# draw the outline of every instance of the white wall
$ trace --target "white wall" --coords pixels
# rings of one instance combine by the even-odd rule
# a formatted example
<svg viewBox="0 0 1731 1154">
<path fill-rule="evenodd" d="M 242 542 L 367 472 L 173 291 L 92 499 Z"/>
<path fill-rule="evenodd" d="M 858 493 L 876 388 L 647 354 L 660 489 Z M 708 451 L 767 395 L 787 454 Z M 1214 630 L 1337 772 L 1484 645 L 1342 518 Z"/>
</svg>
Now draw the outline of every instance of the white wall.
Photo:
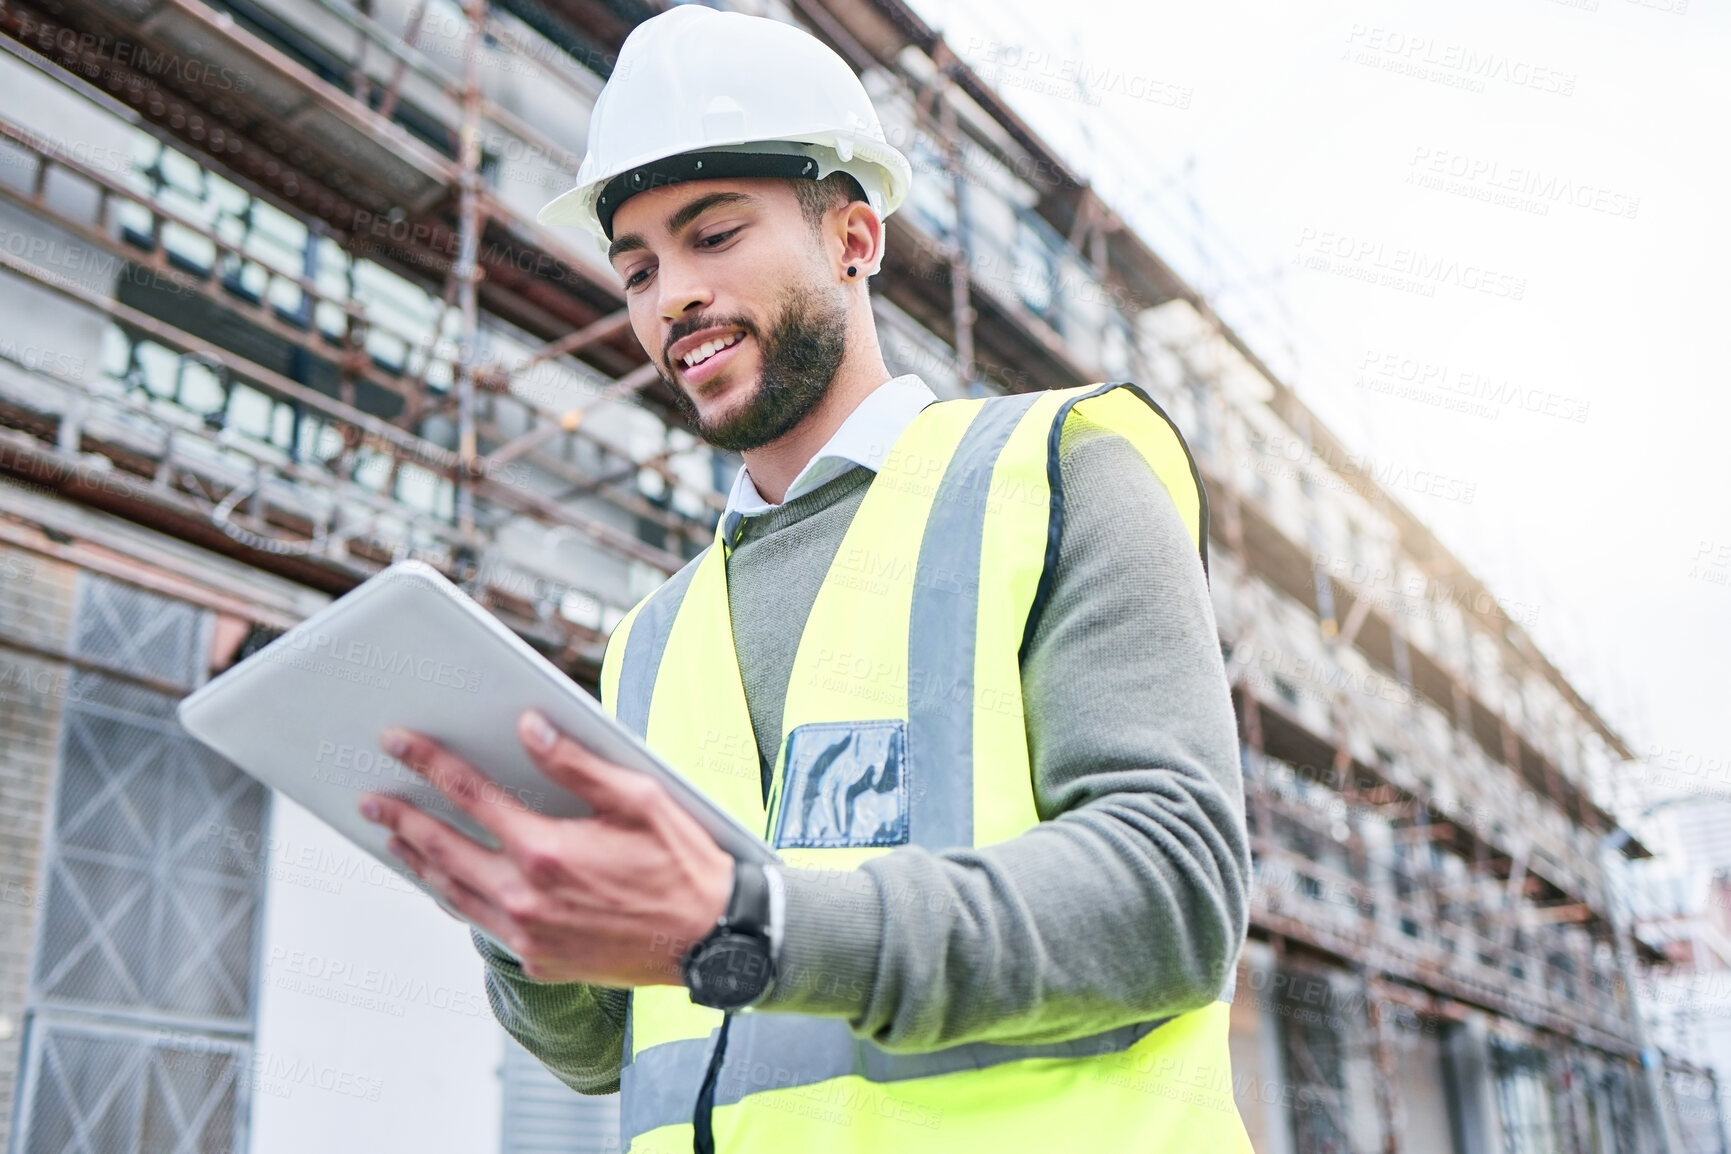
<svg viewBox="0 0 1731 1154">
<path fill-rule="evenodd" d="M 268 858 L 270 871 L 262 936 L 251 1154 L 413 1150 L 420 1154 L 497 1154 L 500 1135 L 500 1069 L 504 1036 L 486 1003 L 482 962 L 470 944 L 466 928 L 405 882 L 299 806 L 278 794 L 274 797 Z"/>
</svg>

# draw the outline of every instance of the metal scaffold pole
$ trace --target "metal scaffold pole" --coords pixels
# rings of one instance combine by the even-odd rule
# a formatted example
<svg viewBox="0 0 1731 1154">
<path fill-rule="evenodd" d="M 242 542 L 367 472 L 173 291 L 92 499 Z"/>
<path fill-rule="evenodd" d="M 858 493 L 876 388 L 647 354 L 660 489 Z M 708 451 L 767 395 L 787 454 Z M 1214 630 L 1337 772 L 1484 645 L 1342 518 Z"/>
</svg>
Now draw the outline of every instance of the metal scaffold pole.
<svg viewBox="0 0 1731 1154">
<path fill-rule="evenodd" d="M 1381 1137 L 1379 1154 L 1402 1154 L 1404 1144 L 1402 1138 L 1406 1130 L 1406 1114 L 1400 1090 L 1400 1066 L 1396 1038 L 1395 1008 L 1388 997 L 1381 977 L 1372 966 L 1360 966 L 1360 976 L 1371 1036 L 1372 1058 L 1377 1074 L 1375 1085 L 1378 1121 Z"/>
<path fill-rule="evenodd" d="M 479 235 L 482 224 L 480 208 L 480 131 L 482 96 L 479 77 L 480 53 L 487 13 L 487 0 L 469 0 L 465 8 L 469 26 L 464 48 L 462 103 L 459 158 L 460 199 L 459 220 L 459 259 L 452 275 L 457 279 L 461 329 L 455 379 L 458 413 L 458 445 L 459 467 L 456 491 L 456 511 L 460 529 L 466 534 L 474 530 L 473 486 L 476 479 L 477 447 L 475 404 L 478 323 Z"/>
<path fill-rule="evenodd" d="M 975 357 L 974 332 L 968 227 L 968 194 L 964 159 L 961 149 L 961 132 L 948 90 L 954 81 L 946 67 L 932 91 L 935 116 L 941 132 L 946 173 L 950 180 L 955 214 L 955 227 L 949 250 L 952 322 L 954 327 L 956 359 L 963 386 L 972 395 L 979 375 Z M 948 52 L 940 52 L 941 64 L 948 64 Z"/>
</svg>

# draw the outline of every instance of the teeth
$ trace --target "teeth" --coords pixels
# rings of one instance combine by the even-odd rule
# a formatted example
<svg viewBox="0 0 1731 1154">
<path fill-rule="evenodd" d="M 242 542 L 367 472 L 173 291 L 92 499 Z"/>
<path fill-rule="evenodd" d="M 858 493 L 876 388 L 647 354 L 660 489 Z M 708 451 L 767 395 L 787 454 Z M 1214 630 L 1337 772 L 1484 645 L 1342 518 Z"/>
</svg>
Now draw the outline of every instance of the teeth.
<svg viewBox="0 0 1731 1154">
<path fill-rule="evenodd" d="M 701 363 L 721 350 L 735 344 L 744 334 L 735 333 L 725 338 L 715 339 L 708 341 L 689 352 L 682 358 L 682 362 L 689 368 Z"/>
</svg>

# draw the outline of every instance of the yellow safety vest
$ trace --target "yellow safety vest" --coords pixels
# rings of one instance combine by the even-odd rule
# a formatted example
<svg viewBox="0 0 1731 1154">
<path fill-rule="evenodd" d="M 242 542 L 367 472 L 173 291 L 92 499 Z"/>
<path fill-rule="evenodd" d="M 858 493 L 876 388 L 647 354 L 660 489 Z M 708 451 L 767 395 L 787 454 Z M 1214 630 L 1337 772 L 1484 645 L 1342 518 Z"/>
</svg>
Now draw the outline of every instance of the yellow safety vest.
<svg viewBox="0 0 1731 1154">
<path fill-rule="evenodd" d="M 763 803 L 757 750 L 731 631 L 725 564 L 739 519 L 720 521 L 716 542 L 631 610 L 611 637 L 602 666 L 602 699 L 611 712 L 750 828 L 761 829 L 791 867 L 849 869 L 900 844 L 937 850 L 1002 842 L 1038 824 L 1021 699 L 1020 663 L 1054 576 L 1062 513 L 1059 436 L 1073 411 L 1124 436 L 1141 452 L 1172 496 L 1206 564 L 1206 498 L 1186 444 L 1162 411 L 1136 385 L 1106 384 L 995 398 L 936 402 L 925 407 L 890 449 L 846 531 L 805 624 L 788 685 L 768 807 Z M 706 1115 L 716 1152 L 873 1152 L 1156 1151 L 1177 1154 L 1248 1154 L 1251 1148 L 1233 1099 L 1228 1050 L 1229 986 L 1220 1000 L 1196 1011 L 1053 1045 L 966 1044 L 927 1053 L 893 1053 L 853 1034 L 842 1019 L 753 1011 L 726 1016 L 692 1003 L 683 987 L 640 987 L 631 995 L 621 1077 L 621 1132 L 634 1154 L 682 1154 L 693 1149 L 696 1105 L 709 1077 Z"/>
</svg>

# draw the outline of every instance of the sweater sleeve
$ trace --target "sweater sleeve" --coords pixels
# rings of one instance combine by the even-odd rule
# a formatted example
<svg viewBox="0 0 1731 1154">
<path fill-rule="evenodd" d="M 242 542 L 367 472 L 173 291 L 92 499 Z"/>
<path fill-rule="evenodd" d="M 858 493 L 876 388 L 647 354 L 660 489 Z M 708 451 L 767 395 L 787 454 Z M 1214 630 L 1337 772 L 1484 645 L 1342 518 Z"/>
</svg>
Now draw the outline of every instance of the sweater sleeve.
<svg viewBox="0 0 1731 1154">
<path fill-rule="evenodd" d="M 850 871 L 789 870 L 781 979 L 760 1009 L 846 1017 L 855 1033 L 894 1051 L 919 1052 L 974 1041 L 1025 1043 L 1060 1041 L 1200 1007 L 1217 997 L 1234 966 L 1247 929 L 1250 865 L 1237 732 L 1204 571 L 1172 499 L 1126 439 L 1073 415 L 1059 453 L 1066 508 L 1054 586 L 1022 666 L 1025 712 L 1040 825 L 1003 844 L 938 852 L 905 846 Z"/>
<path fill-rule="evenodd" d="M 524 976 L 518 959 L 471 928 L 471 941 L 486 963 L 485 986 L 490 1007 L 502 1027 L 565 1084 L 583 1094 L 607 1094 L 619 1089 L 627 1000 L 627 990 L 580 983 L 543 982 Z"/>
</svg>

